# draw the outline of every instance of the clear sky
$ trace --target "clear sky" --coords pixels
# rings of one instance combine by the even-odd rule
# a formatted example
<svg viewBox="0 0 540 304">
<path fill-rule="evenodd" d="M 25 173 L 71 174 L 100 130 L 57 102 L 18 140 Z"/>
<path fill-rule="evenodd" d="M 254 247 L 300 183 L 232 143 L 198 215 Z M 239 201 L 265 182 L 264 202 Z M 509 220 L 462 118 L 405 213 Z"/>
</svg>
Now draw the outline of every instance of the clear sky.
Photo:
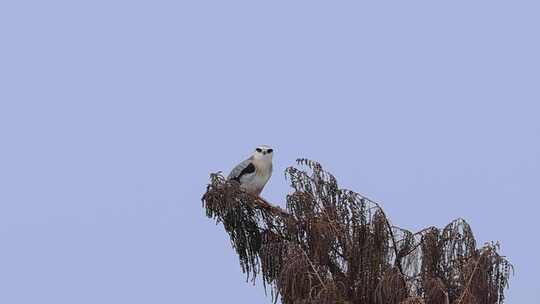
<svg viewBox="0 0 540 304">
<path fill-rule="evenodd" d="M 133 303 L 270 303 L 261 286 L 247 283 L 224 231 L 204 216 L 200 201 L 210 172 L 221 170 L 227 172 L 261 143 L 275 147 L 274 174 L 262 195 L 281 206 L 289 190 L 282 171 L 299 157 L 316 159 L 337 176 L 342 185 L 380 201 L 395 224 L 413 230 L 432 225 L 442 226 L 458 216 L 470 222 L 480 245 L 489 240 L 499 241 L 516 268 L 507 303 L 540 303 L 538 224 L 540 196 L 540 24 L 539 1 L 305 1 L 4 1 L 0 2 L 0 303 L 102 304 Z"/>
</svg>

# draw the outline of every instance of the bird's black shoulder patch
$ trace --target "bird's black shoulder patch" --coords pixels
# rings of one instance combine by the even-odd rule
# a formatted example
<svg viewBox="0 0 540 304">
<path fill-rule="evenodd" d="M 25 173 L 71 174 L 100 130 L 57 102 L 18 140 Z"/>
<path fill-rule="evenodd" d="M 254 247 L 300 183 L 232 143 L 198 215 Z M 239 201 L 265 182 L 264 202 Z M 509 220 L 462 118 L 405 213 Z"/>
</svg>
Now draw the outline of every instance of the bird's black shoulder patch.
<svg viewBox="0 0 540 304">
<path fill-rule="evenodd" d="M 235 178 L 233 179 L 235 180 L 239 182 L 240 182 L 240 179 L 243 175 L 248 174 L 255 172 L 255 166 L 251 162 L 247 167 L 242 170 L 239 175 Z"/>
</svg>

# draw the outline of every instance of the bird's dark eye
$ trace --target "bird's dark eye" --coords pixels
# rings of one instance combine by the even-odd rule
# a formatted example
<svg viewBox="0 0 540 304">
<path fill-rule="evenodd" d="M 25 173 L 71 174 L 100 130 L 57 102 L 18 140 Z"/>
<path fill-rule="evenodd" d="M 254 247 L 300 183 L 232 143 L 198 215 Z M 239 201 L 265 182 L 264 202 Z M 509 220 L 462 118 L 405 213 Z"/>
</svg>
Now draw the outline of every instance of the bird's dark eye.
<svg viewBox="0 0 540 304">
<path fill-rule="evenodd" d="M 262 152 L 262 149 L 260 148 L 256 148 L 257 153 L 258 152 Z"/>
<path fill-rule="evenodd" d="M 269 149 L 268 148 L 267 153 L 272 153 L 273 151 L 273 149 Z"/>
</svg>

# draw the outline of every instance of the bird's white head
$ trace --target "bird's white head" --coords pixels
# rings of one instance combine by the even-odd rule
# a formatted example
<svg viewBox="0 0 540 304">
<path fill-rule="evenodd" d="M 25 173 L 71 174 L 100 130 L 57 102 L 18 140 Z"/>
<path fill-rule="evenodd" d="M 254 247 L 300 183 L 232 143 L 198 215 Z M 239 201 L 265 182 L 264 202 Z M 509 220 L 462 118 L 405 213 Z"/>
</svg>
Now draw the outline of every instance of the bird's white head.
<svg viewBox="0 0 540 304">
<path fill-rule="evenodd" d="M 273 148 L 270 147 L 266 145 L 261 145 L 256 148 L 252 155 L 255 160 L 257 160 L 267 162 L 271 162 L 272 160 L 273 152 Z"/>
</svg>

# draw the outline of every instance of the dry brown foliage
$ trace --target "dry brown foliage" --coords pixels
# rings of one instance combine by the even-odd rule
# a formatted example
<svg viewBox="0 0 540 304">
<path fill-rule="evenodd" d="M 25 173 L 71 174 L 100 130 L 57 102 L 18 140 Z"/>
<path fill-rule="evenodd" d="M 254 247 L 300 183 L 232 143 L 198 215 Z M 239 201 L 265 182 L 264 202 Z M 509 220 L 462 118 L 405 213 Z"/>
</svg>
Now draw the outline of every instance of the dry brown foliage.
<svg viewBox="0 0 540 304">
<path fill-rule="evenodd" d="M 470 226 L 462 219 L 455 220 L 442 229 L 430 227 L 415 233 L 392 225 L 383 210 L 378 204 L 355 192 L 339 188 L 335 177 L 323 170 L 319 163 L 305 159 L 298 159 L 299 168 L 290 166 L 285 173 L 294 191 L 286 197 L 286 210 L 273 206 L 261 198 L 242 191 L 236 182 L 229 182 L 220 174 L 211 174 L 211 181 L 202 199 L 207 216 L 223 224 L 239 257 L 242 269 L 253 281 L 260 274 L 265 286 L 270 288 L 274 301 L 280 298 L 283 304 L 323 303 L 374 304 L 491 304 L 504 302 L 504 293 L 513 266 L 498 253 L 498 244 L 490 243 L 478 249 Z"/>
</svg>

